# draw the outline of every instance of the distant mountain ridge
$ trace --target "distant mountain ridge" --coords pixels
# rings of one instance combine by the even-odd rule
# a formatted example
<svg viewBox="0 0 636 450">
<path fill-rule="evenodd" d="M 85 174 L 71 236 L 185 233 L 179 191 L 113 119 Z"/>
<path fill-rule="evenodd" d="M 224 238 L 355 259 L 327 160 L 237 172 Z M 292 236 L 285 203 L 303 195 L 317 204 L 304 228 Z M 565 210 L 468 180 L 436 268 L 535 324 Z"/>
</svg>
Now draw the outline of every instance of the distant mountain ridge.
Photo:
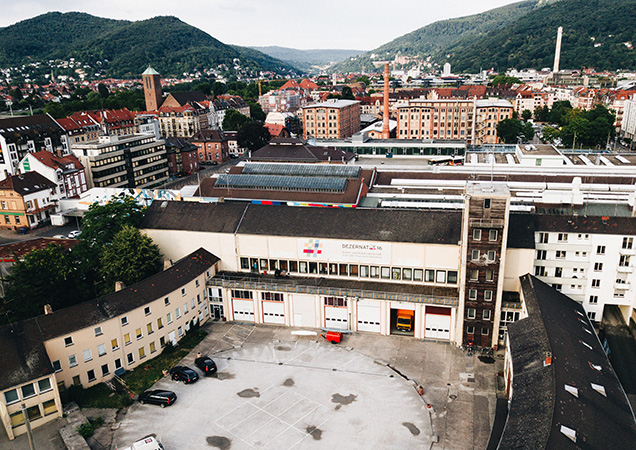
<svg viewBox="0 0 636 450">
<path fill-rule="evenodd" d="M 268 55 L 274 58 L 287 62 L 295 67 L 310 71 L 314 66 L 323 66 L 329 64 L 341 62 L 350 57 L 362 54 L 364 50 L 334 49 L 315 49 L 305 50 L 276 46 L 272 46 L 260 47 L 252 46 L 252 48 Z"/>
<path fill-rule="evenodd" d="M 234 58 L 241 59 L 241 65 L 254 70 L 268 70 L 280 73 L 288 73 L 294 70 L 293 66 L 248 48 L 226 45 L 208 34 L 171 16 L 161 16 L 134 22 L 101 18 L 84 13 L 67 13 L 51 12 L 0 29 L 0 67 L 13 66 L 31 62 L 75 58 L 79 61 L 91 64 L 106 60 L 110 76 L 124 77 L 138 77 L 149 63 L 164 76 L 172 76 L 225 64 L 232 69 Z"/>
</svg>

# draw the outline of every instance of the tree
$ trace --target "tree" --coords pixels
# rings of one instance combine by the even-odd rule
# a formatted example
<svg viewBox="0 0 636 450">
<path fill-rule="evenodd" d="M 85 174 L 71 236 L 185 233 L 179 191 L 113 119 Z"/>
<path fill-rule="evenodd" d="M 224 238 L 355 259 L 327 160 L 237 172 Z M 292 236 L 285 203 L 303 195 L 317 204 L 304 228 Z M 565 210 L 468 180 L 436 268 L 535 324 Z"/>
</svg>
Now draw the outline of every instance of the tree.
<svg viewBox="0 0 636 450">
<path fill-rule="evenodd" d="M 98 90 L 99 96 L 103 98 L 107 98 L 109 96 L 110 92 L 106 86 L 102 83 L 99 83 L 98 86 Z"/>
<path fill-rule="evenodd" d="M 50 244 L 47 248 L 30 252 L 23 259 L 16 262 L 7 278 L 8 283 L 1 308 L 5 314 L 2 320 L 20 320 L 44 314 L 43 305 L 50 304 L 54 311 L 74 304 L 82 300 L 78 295 L 73 279 L 70 275 L 71 263 L 70 253 L 60 245 Z"/>
<path fill-rule="evenodd" d="M 504 119 L 497 124 L 496 128 L 498 137 L 506 144 L 516 144 L 518 141 L 518 137 L 522 135 L 523 131 L 523 126 L 520 120 L 516 119 Z"/>
<path fill-rule="evenodd" d="M 503 75 L 498 75 L 492 79 L 491 84 L 493 86 L 503 85 L 520 84 L 521 82 L 518 78 L 514 77 L 511 77 Z"/>
<path fill-rule="evenodd" d="M 154 244 L 151 238 L 143 234 L 135 227 L 125 224 L 114 237 L 111 244 L 105 247 L 100 259 L 101 265 L 101 273 L 104 277 L 107 292 L 113 290 L 115 282 L 120 281 L 128 286 L 159 272 L 162 267 L 162 256 L 158 246 Z"/>
<path fill-rule="evenodd" d="M 222 129 L 226 131 L 233 130 L 240 130 L 244 125 L 250 121 L 248 117 L 242 114 L 238 110 L 230 109 L 225 112 L 225 115 L 222 124 Z"/>
<path fill-rule="evenodd" d="M 212 91 L 215 97 L 216 96 L 226 94 L 227 90 L 226 84 L 221 82 L 215 81 L 212 85 Z"/>
<path fill-rule="evenodd" d="M 368 76 L 364 75 L 360 76 L 356 79 L 356 82 L 361 82 L 365 84 L 365 87 L 369 87 L 370 85 L 371 84 L 369 79 Z"/>
<path fill-rule="evenodd" d="M 260 124 L 255 122 L 250 122 L 244 125 L 237 133 L 237 140 L 238 146 L 253 151 L 265 146 L 270 140 L 271 136 L 268 130 Z"/>
<path fill-rule="evenodd" d="M 531 141 L 534 137 L 535 134 L 534 129 L 531 123 L 524 123 L 522 129 L 522 136 L 524 137 L 524 141 L 526 142 Z"/>
<path fill-rule="evenodd" d="M 347 86 L 343 86 L 341 96 L 342 100 L 343 99 L 355 100 L 351 87 Z"/>
<path fill-rule="evenodd" d="M 103 205 L 96 203 L 92 204 L 82 218 L 82 233 L 79 238 L 86 241 L 91 245 L 101 249 L 106 244 L 112 242 L 114 237 L 126 224 L 135 227 L 139 226 L 144 215 L 144 208 L 136 203 L 136 202 L 131 196 L 125 195 L 121 197 L 113 196 L 109 202 Z"/>
<path fill-rule="evenodd" d="M 260 104 L 255 102 L 248 102 L 248 103 L 250 107 L 250 115 L 252 119 L 252 120 L 264 122 L 266 118 L 266 116 Z"/>
<path fill-rule="evenodd" d="M 535 108 L 534 115 L 535 120 L 539 122 L 544 122 L 548 121 L 549 117 L 550 109 L 546 106 L 541 106 L 543 107 L 539 107 Z"/>
<path fill-rule="evenodd" d="M 532 113 L 530 110 L 526 109 L 522 111 L 521 116 L 524 121 L 527 121 L 531 119 L 532 117 Z"/>
</svg>

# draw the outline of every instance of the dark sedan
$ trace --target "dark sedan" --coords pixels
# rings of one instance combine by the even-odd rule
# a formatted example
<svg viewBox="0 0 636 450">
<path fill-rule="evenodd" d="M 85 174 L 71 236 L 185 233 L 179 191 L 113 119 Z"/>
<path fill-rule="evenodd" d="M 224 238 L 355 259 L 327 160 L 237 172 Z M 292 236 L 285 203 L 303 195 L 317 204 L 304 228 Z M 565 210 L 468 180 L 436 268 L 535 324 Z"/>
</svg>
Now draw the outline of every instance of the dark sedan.
<svg viewBox="0 0 636 450">
<path fill-rule="evenodd" d="M 139 395 L 138 400 L 141 404 L 149 403 L 150 404 L 157 404 L 163 407 L 172 405 L 177 399 L 175 392 L 164 390 L 152 390 L 150 391 L 146 391 Z"/>
<path fill-rule="evenodd" d="M 171 376 L 174 381 L 182 381 L 186 384 L 192 383 L 198 380 L 199 377 L 195 370 L 185 366 L 174 366 L 170 371 Z"/>
<path fill-rule="evenodd" d="M 217 367 L 213 360 L 207 356 L 203 356 L 195 359 L 195 364 L 206 376 L 215 374 L 217 371 Z"/>
</svg>

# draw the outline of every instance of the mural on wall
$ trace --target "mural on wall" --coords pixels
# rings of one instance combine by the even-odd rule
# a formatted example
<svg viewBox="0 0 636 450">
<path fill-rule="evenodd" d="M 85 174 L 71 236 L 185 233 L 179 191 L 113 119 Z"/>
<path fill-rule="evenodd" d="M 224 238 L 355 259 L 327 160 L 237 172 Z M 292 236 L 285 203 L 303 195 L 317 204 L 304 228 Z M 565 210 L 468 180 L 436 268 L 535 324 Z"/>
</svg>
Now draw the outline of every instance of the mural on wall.
<svg viewBox="0 0 636 450">
<path fill-rule="evenodd" d="M 182 200 L 180 191 L 176 190 L 156 189 L 158 190 L 125 188 L 126 189 L 102 188 L 94 188 L 89 191 L 91 195 L 79 201 L 78 206 L 82 209 L 86 209 L 92 204 L 96 202 L 100 204 L 105 204 L 113 199 L 113 197 L 118 197 L 122 198 L 126 196 L 130 196 L 134 198 L 139 205 L 148 206 L 155 200 L 168 201 L 177 201 Z"/>
</svg>

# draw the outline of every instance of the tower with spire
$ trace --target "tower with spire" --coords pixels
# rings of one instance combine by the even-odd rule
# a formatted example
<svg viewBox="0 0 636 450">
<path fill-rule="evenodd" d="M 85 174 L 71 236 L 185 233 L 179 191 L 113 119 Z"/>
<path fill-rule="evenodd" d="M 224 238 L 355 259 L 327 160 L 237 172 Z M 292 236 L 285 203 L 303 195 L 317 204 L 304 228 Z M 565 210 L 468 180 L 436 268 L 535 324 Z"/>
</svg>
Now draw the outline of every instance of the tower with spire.
<svg viewBox="0 0 636 450">
<path fill-rule="evenodd" d="M 162 101 L 162 92 L 160 78 L 160 74 L 149 65 L 142 75 L 142 80 L 144 89 L 146 109 L 148 111 L 157 111 Z"/>
</svg>

